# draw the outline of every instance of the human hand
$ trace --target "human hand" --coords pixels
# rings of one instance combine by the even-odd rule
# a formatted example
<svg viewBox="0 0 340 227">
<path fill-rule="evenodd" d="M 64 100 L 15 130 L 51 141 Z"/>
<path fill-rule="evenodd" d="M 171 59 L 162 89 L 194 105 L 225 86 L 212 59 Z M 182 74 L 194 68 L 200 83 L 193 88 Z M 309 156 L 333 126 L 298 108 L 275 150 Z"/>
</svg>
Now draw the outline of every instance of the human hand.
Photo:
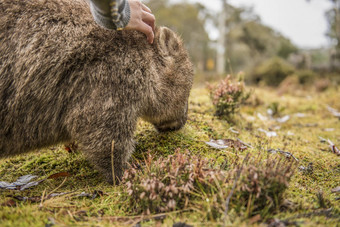
<svg viewBox="0 0 340 227">
<path fill-rule="evenodd" d="M 130 20 L 128 24 L 125 28 L 125 29 L 132 30 L 136 30 L 141 32 L 145 34 L 149 43 L 152 44 L 154 39 L 155 22 L 155 18 L 150 9 L 139 0 L 128 0 L 128 2 L 130 6 Z"/>
</svg>

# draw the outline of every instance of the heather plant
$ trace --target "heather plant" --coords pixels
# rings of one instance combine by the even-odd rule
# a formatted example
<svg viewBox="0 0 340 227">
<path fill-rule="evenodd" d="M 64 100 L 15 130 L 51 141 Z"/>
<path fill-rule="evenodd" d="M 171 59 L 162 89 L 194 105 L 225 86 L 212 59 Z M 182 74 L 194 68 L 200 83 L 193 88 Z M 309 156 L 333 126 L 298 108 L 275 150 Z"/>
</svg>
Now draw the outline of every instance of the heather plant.
<svg viewBox="0 0 340 227">
<path fill-rule="evenodd" d="M 283 195 L 294 172 L 294 165 L 292 161 L 278 160 L 270 158 L 264 160 L 251 158 L 247 159 L 241 167 L 237 162 L 229 163 L 227 169 L 220 168 L 215 164 L 215 168 L 211 163 L 217 163 L 212 160 L 205 159 L 196 155 L 192 155 L 187 151 L 183 153 L 178 150 L 174 154 L 165 158 L 161 157 L 157 159 L 152 155 L 148 155 L 142 168 L 137 168 L 136 163 L 124 173 L 123 183 L 127 189 L 127 198 L 130 206 L 136 214 L 146 214 L 172 211 L 186 209 L 195 209 L 205 211 L 206 219 L 212 220 L 216 220 L 220 219 L 224 216 L 226 208 L 226 201 L 232 190 L 229 209 L 247 218 L 260 213 L 263 218 L 277 210 L 283 202 Z M 232 188 L 235 182 L 237 186 L 233 190 Z"/>
<path fill-rule="evenodd" d="M 219 179 L 221 182 L 225 176 L 219 170 L 211 168 L 207 159 L 196 156 L 191 156 L 188 152 L 180 153 L 178 149 L 174 154 L 167 157 L 161 157 L 156 160 L 154 156 L 149 154 L 146 158 L 142 172 L 136 168 L 137 164 L 132 164 L 132 168 L 130 168 L 124 173 L 123 181 L 127 188 L 128 197 L 131 207 L 138 213 L 142 213 L 146 214 L 170 211 L 187 208 L 191 200 L 195 198 L 198 191 L 207 193 L 211 189 L 210 185 L 214 183 L 214 179 Z"/>
<path fill-rule="evenodd" d="M 238 112 L 239 110 L 239 106 L 247 100 L 250 96 L 250 92 L 245 92 L 245 85 L 242 78 L 237 81 L 232 81 L 230 74 L 226 78 L 216 85 L 208 85 L 208 91 L 209 89 L 211 99 L 216 110 L 214 115 L 221 117 L 229 117 Z"/>
<path fill-rule="evenodd" d="M 207 219 L 218 220 L 225 216 L 227 209 L 237 217 L 242 216 L 246 218 L 252 217 L 259 214 L 264 219 L 269 217 L 279 210 L 284 201 L 284 193 L 288 187 L 288 184 L 295 172 L 296 166 L 291 160 L 285 160 L 281 159 L 277 160 L 270 157 L 264 160 L 251 158 L 244 163 L 242 167 L 236 164 L 231 165 L 230 169 L 223 173 L 227 175 L 224 182 L 219 181 L 215 181 L 215 186 L 219 188 L 218 193 L 202 194 L 202 197 L 200 201 L 209 201 L 209 203 L 205 202 L 199 202 L 199 210 L 206 210 Z M 228 196 L 230 196 L 230 200 L 228 203 L 228 209 L 226 206 L 226 201 L 228 200 Z M 236 184 L 236 188 L 232 189 L 232 184 Z"/>
<path fill-rule="evenodd" d="M 237 192 L 234 198 L 234 206 L 237 211 L 240 211 L 246 208 L 245 212 L 246 216 L 250 217 L 256 214 L 260 214 L 264 217 L 278 209 L 283 202 L 284 198 L 284 191 L 288 188 L 288 184 L 295 172 L 296 166 L 292 160 L 280 159 L 269 158 L 265 160 L 257 159 L 252 160 L 243 168 Z"/>
</svg>

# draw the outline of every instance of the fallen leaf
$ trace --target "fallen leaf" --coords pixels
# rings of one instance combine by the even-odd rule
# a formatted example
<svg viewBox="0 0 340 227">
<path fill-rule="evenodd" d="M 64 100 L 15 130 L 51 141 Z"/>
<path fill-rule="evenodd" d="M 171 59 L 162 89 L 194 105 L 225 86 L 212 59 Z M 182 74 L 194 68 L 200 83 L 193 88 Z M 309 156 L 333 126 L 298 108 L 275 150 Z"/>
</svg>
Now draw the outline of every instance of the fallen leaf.
<svg viewBox="0 0 340 227">
<path fill-rule="evenodd" d="M 16 189 L 16 185 L 14 185 L 11 183 L 6 182 L 2 181 L 0 183 L 0 188 L 3 189 Z"/>
<path fill-rule="evenodd" d="M 340 119 L 340 112 L 339 112 L 335 109 L 329 106 L 327 106 L 328 111 L 332 113 L 332 115 Z"/>
<path fill-rule="evenodd" d="M 241 151 L 246 150 L 250 145 L 247 146 L 245 143 L 239 140 L 225 139 L 220 139 L 218 140 L 211 140 L 208 142 L 204 142 L 208 145 L 214 148 L 219 149 L 224 149 L 229 147 L 237 149 Z"/>
<path fill-rule="evenodd" d="M 305 118 L 306 116 L 306 114 L 302 113 L 297 113 L 293 116 L 295 116 L 299 118 Z"/>
<path fill-rule="evenodd" d="M 71 175 L 67 172 L 60 172 L 62 173 L 58 173 L 50 175 L 47 179 L 54 179 L 62 177 L 68 177 Z"/>
<path fill-rule="evenodd" d="M 324 138 L 319 136 L 320 142 L 322 143 L 326 143 L 328 141 Z"/>
<path fill-rule="evenodd" d="M 29 184 L 31 180 L 38 177 L 39 176 L 31 175 L 25 175 L 20 177 L 14 182 L 10 183 L 3 181 L 0 182 L 0 188 L 5 189 L 13 190 L 17 189 L 21 189 L 21 187 L 23 187 L 28 184 Z"/>
<path fill-rule="evenodd" d="M 90 197 L 88 198 L 92 197 L 92 194 L 84 192 L 79 193 L 81 194 L 75 195 L 75 197 Z"/>
<path fill-rule="evenodd" d="M 273 126 L 272 126 L 267 129 L 270 131 L 276 131 L 281 129 L 281 126 L 277 125 Z"/>
<path fill-rule="evenodd" d="M 51 198 L 65 195 L 72 193 L 73 192 L 64 192 L 60 193 L 53 193 L 48 195 L 47 198 Z"/>
<path fill-rule="evenodd" d="M 329 148 L 330 146 L 331 151 L 339 156 L 340 155 L 340 151 L 331 140 L 328 139 L 327 141 L 329 144 Z"/>
<path fill-rule="evenodd" d="M 265 133 L 267 137 L 276 137 L 277 135 L 277 133 L 273 131 L 267 131 L 261 128 L 259 128 L 258 131 Z"/>
<path fill-rule="evenodd" d="M 297 161 L 299 161 L 292 153 L 278 149 L 268 149 L 267 151 L 274 154 L 278 153 L 282 154 L 288 158 L 292 157 L 293 158 Z"/>
<path fill-rule="evenodd" d="M 273 116 L 274 112 L 273 110 L 269 108 L 268 110 L 267 108 L 267 114 L 271 116 Z"/>
<path fill-rule="evenodd" d="M 228 131 L 230 131 L 235 134 L 239 134 L 239 132 L 233 129 L 233 127 L 232 127 L 228 129 L 230 130 Z"/>
<path fill-rule="evenodd" d="M 287 136 L 294 136 L 295 134 L 293 132 L 289 131 L 287 132 Z"/>
<path fill-rule="evenodd" d="M 38 177 L 39 176 L 31 175 L 25 175 L 18 178 L 15 182 L 11 183 L 10 183 L 3 181 L 0 182 L 0 189 L 17 190 L 24 190 L 31 187 L 38 185 L 47 179 L 56 179 L 56 178 L 69 176 L 69 174 L 65 172 L 61 172 L 61 173 L 52 174 L 52 175 L 44 179 L 37 181 L 31 181 L 34 179 Z"/>
<path fill-rule="evenodd" d="M 98 197 L 101 197 L 105 194 L 101 191 L 98 191 L 96 190 L 92 193 L 87 193 L 83 192 L 77 195 L 74 196 L 77 197 L 86 197 L 92 199 L 94 199 Z"/>
<path fill-rule="evenodd" d="M 256 120 L 257 119 L 253 116 L 249 115 L 245 115 L 244 117 L 247 121 L 251 121 L 252 122 Z"/>
<path fill-rule="evenodd" d="M 331 190 L 332 193 L 340 193 L 340 186 L 337 187 Z"/>
<path fill-rule="evenodd" d="M 204 142 L 208 145 L 214 148 L 219 149 L 224 149 L 229 147 L 229 146 L 225 144 L 224 140 L 220 140 L 222 139 L 218 140 L 211 140 L 208 142 Z"/>
<path fill-rule="evenodd" d="M 37 178 L 39 176 L 31 175 L 26 175 L 19 177 L 16 182 L 12 183 L 18 186 L 24 185 L 28 183 L 33 179 Z"/>
<path fill-rule="evenodd" d="M 265 116 L 260 113 L 257 113 L 257 117 L 262 121 L 268 121 L 268 117 Z"/>
<path fill-rule="evenodd" d="M 317 127 L 318 125 L 318 123 L 308 123 L 304 124 L 298 123 L 297 124 L 293 124 L 293 126 L 302 127 Z"/>
<path fill-rule="evenodd" d="M 303 126 L 307 127 L 317 127 L 318 125 L 318 123 L 308 123 Z"/>
<path fill-rule="evenodd" d="M 17 205 L 16 201 L 15 201 L 12 199 L 9 200 L 5 202 L 0 205 L 2 207 L 6 206 L 11 207 L 15 207 Z"/>
<path fill-rule="evenodd" d="M 284 123 L 288 121 L 290 118 L 290 116 L 289 115 L 285 115 L 285 116 L 280 118 L 276 118 L 275 120 L 280 123 Z"/>
<path fill-rule="evenodd" d="M 246 143 L 238 138 L 237 137 L 237 141 L 238 141 L 244 145 L 250 148 L 253 148 L 250 144 Z"/>
<path fill-rule="evenodd" d="M 27 201 L 36 202 L 40 202 L 41 200 L 41 196 L 26 197 L 20 196 L 12 196 L 12 198 L 13 198 L 20 201 Z"/>
<path fill-rule="evenodd" d="M 46 180 L 44 178 L 43 180 L 35 181 L 30 182 L 20 187 L 20 190 L 25 190 L 26 189 L 37 185 Z"/>
</svg>

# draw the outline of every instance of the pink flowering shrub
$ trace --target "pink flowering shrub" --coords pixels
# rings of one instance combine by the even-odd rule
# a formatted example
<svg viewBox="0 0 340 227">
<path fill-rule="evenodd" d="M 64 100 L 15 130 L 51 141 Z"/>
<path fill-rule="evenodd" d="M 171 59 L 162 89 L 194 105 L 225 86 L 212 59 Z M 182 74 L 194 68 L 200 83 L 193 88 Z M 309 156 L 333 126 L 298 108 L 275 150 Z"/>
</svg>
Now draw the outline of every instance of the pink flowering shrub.
<svg viewBox="0 0 340 227">
<path fill-rule="evenodd" d="M 145 165 L 142 172 L 133 165 L 126 171 L 123 178 L 123 182 L 126 186 L 126 190 L 129 196 L 130 207 L 138 213 L 142 213 L 147 214 L 172 211 L 178 209 L 183 209 L 187 208 L 189 204 L 198 192 L 203 190 L 207 193 L 215 190 L 211 186 L 216 180 L 223 181 L 226 176 L 220 172 L 223 171 L 216 169 L 212 169 L 208 164 L 213 161 L 197 156 L 191 156 L 188 151 L 181 153 L 180 149 L 177 149 L 174 155 L 170 155 L 166 158 L 162 157 L 156 159 L 156 156 L 148 155 L 145 161 Z"/>
<path fill-rule="evenodd" d="M 297 164 L 294 160 L 284 158 L 270 157 L 264 159 L 260 157 L 254 157 L 250 155 L 244 159 L 241 165 L 241 159 L 229 160 L 224 160 L 223 164 L 214 159 L 208 159 L 188 151 L 184 151 L 178 148 L 173 155 L 157 157 L 155 154 L 148 154 L 143 161 L 138 161 L 134 163 L 125 171 L 122 183 L 125 188 L 124 192 L 125 196 L 124 200 L 127 202 L 127 208 L 135 214 L 143 214 L 147 215 L 151 214 L 168 212 L 187 209 L 195 209 L 202 212 L 206 219 L 211 220 L 217 220 L 224 215 L 226 207 L 226 201 L 230 194 L 233 186 L 235 187 L 229 205 L 230 210 L 234 210 L 239 215 L 244 215 L 249 218 L 259 214 L 263 217 L 273 214 L 284 203 L 284 192 L 288 188 L 288 184 L 295 172 Z"/>
<path fill-rule="evenodd" d="M 244 83 L 242 79 L 240 79 L 236 82 L 232 81 L 232 80 L 229 74 L 227 77 L 218 84 L 214 86 L 212 85 L 208 85 L 208 89 L 210 93 L 210 96 L 214 105 L 216 109 L 215 115 L 220 117 L 224 116 L 229 117 L 237 112 L 240 105 L 249 98 L 251 92 L 246 92 Z"/>
</svg>

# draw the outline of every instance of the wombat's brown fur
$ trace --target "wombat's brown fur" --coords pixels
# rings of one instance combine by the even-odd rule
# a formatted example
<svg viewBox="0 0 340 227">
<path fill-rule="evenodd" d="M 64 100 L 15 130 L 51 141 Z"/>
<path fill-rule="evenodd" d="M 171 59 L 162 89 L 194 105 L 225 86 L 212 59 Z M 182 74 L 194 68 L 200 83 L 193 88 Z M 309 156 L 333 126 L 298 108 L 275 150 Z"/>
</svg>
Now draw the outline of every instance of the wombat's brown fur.
<svg viewBox="0 0 340 227">
<path fill-rule="evenodd" d="M 99 171 L 103 173 L 108 181 L 112 183 L 111 156 L 111 142 L 115 140 L 114 161 L 115 172 L 120 178 L 125 163 L 129 158 L 134 148 L 133 136 L 139 116 L 154 124 L 159 131 L 180 129 L 186 123 L 188 97 L 192 85 L 193 71 L 186 51 L 177 35 L 167 28 L 158 28 L 155 33 L 155 41 L 153 45 L 148 44 L 144 34 L 132 31 L 112 31 L 101 28 L 94 22 L 87 3 L 82 0 L 0 0 L 0 157 L 12 156 L 58 143 L 76 141 L 80 144 L 80 148 Z"/>
</svg>

